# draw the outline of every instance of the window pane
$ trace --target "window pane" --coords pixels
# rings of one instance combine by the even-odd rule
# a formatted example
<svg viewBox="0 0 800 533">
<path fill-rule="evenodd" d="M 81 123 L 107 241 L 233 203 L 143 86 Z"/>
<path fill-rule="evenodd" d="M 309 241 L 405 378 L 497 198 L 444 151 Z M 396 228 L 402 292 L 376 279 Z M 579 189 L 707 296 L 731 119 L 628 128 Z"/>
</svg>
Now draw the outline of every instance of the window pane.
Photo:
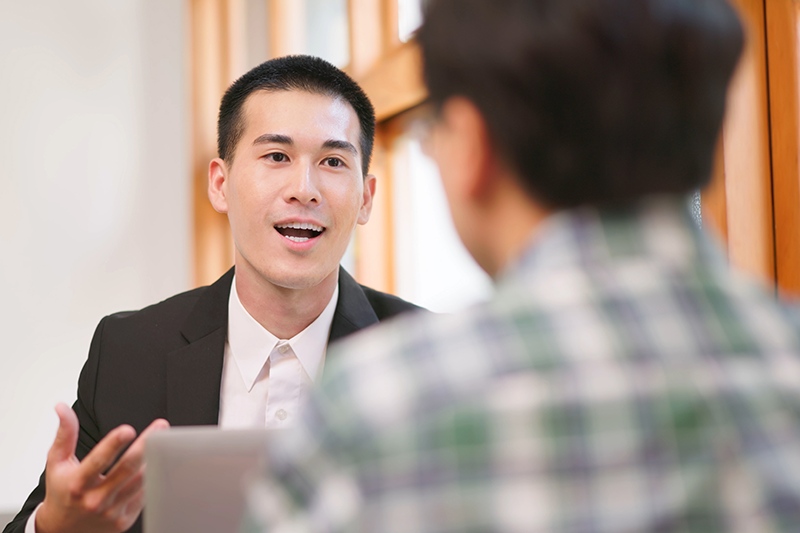
<svg viewBox="0 0 800 533">
<path fill-rule="evenodd" d="M 398 0 L 398 34 L 401 41 L 406 42 L 410 39 L 413 32 L 417 30 L 421 24 L 422 20 L 422 0 Z"/>
<path fill-rule="evenodd" d="M 341 68 L 345 67 L 350 62 L 349 49 L 349 22 L 347 8 L 347 0 L 305 0 L 306 22 L 307 53 L 324 59 Z"/>
<path fill-rule="evenodd" d="M 432 160 L 423 154 L 419 140 L 409 134 L 398 139 L 394 145 L 393 192 L 395 252 L 395 280 L 398 295 L 436 312 L 452 312 L 474 303 L 488 299 L 492 292 L 491 280 L 474 261 L 459 239 L 451 219 L 443 188 L 440 181 L 438 170 Z"/>
<path fill-rule="evenodd" d="M 267 4 L 262 0 L 247 0 L 245 5 L 246 13 L 246 70 L 251 69 L 263 62 L 269 59 L 269 43 L 267 18 Z"/>
</svg>

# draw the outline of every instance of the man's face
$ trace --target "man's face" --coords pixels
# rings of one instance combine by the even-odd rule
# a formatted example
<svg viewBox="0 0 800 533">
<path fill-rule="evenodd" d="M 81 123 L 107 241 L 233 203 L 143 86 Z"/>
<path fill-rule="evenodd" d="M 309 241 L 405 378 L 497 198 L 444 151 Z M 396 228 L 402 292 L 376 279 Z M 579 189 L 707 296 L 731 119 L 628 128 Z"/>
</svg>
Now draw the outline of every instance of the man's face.
<svg viewBox="0 0 800 533">
<path fill-rule="evenodd" d="M 310 288 L 335 275 L 356 225 L 366 223 L 370 214 L 375 178 L 361 176 L 360 126 L 354 110 L 346 101 L 303 91 L 256 91 L 247 98 L 243 107 L 244 132 L 236 147 L 232 165 L 217 159 L 211 164 L 209 194 L 215 209 L 228 215 L 235 245 L 237 275 L 252 276 L 280 287 L 295 289 Z"/>
</svg>

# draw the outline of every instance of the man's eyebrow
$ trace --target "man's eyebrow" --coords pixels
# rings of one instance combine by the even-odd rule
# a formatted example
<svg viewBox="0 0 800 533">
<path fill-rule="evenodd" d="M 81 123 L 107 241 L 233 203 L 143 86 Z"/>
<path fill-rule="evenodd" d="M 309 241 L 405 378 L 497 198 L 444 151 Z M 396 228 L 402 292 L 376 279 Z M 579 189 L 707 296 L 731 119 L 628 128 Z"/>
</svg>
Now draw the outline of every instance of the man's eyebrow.
<svg viewBox="0 0 800 533">
<path fill-rule="evenodd" d="M 271 134 L 267 133 L 260 136 L 253 141 L 253 145 L 263 144 L 270 143 L 275 143 L 291 145 L 293 144 L 292 138 L 286 135 L 278 134 Z"/>
<path fill-rule="evenodd" d="M 353 153 L 353 155 L 358 156 L 358 151 L 356 147 L 351 143 L 347 141 L 341 140 L 330 139 L 323 143 L 323 148 L 332 149 L 342 149 L 347 150 Z"/>
</svg>

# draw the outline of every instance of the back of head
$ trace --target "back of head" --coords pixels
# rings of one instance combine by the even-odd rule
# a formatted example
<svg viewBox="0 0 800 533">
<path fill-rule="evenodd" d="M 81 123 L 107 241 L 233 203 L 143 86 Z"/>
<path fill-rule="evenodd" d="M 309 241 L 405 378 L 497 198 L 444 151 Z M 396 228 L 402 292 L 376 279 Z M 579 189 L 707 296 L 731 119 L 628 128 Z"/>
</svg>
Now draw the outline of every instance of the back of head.
<svg viewBox="0 0 800 533">
<path fill-rule="evenodd" d="M 430 98 L 437 106 L 454 95 L 465 96 L 477 106 L 487 123 L 493 146 L 521 180 L 521 185 L 539 202 L 551 208 L 621 203 L 652 194 L 688 192 L 705 184 L 710 178 L 714 148 L 724 113 L 726 91 L 743 45 L 743 32 L 735 13 L 725 0 L 431 0 L 419 35 Z"/>
<path fill-rule="evenodd" d="M 249 95 L 256 91 L 302 91 L 342 99 L 351 105 L 358 118 L 361 130 L 360 143 L 363 174 L 367 175 L 371 156 L 375 130 L 375 115 L 373 106 L 361 87 L 344 72 L 321 58 L 303 55 L 281 57 L 267 61 L 244 74 L 231 85 L 223 96 L 220 106 L 218 122 L 218 156 L 230 164 L 233 159 L 236 145 L 244 130 L 243 105 Z"/>
</svg>

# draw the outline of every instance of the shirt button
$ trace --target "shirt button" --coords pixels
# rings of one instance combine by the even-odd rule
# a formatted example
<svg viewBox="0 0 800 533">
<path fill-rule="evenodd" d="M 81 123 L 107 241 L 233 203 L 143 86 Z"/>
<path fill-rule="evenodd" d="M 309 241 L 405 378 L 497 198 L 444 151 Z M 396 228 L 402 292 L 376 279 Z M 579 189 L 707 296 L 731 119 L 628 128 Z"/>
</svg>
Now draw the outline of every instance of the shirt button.
<svg viewBox="0 0 800 533">
<path fill-rule="evenodd" d="M 288 345 L 285 344 L 278 347 L 278 351 L 282 354 L 285 354 L 289 349 L 289 345 Z"/>
<path fill-rule="evenodd" d="M 286 419 L 288 415 L 288 413 L 284 410 L 283 409 L 279 409 L 276 413 L 276 418 L 282 421 Z"/>
</svg>

